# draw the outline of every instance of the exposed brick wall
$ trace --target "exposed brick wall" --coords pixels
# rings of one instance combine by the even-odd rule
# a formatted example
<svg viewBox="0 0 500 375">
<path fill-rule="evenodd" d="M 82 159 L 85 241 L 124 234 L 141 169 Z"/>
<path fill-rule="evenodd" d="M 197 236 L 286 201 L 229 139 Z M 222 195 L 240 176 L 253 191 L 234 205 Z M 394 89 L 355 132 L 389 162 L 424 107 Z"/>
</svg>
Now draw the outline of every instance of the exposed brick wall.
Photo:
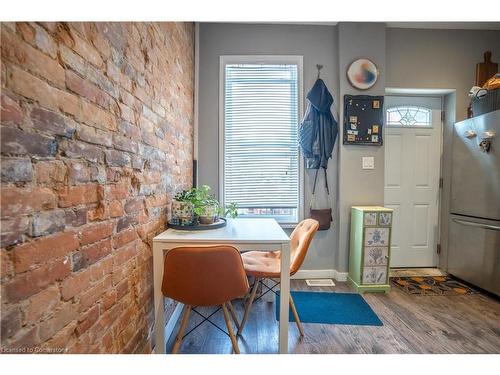
<svg viewBox="0 0 500 375">
<path fill-rule="evenodd" d="M 1 28 L 1 297 L 1 348 L 65 348 L 70 352 L 150 352 L 153 319 L 151 239 L 164 228 L 168 207 L 174 191 L 191 186 L 193 129 L 194 28 L 192 24 L 174 23 L 2 23 Z"/>
</svg>

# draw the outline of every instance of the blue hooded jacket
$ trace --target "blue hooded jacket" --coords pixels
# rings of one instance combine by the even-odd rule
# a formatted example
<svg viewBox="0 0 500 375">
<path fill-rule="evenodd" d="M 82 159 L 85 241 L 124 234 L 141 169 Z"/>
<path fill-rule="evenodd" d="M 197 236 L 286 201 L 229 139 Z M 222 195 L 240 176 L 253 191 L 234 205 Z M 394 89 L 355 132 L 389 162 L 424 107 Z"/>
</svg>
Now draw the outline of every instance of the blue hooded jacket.
<svg viewBox="0 0 500 375">
<path fill-rule="evenodd" d="M 300 125 L 299 132 L 299 141 L 305 160 L 306 168 L 311 169 L 327 168 L 328 160 L 331 156 L 338 133 L 338 124 L 331 112 L 330 108 L 333 103 L 333 98 L 322 79 L 317 79 L 314 85 L 308 93 L 307 98 L 309 102 L 305 115 Z"/>
</svg>

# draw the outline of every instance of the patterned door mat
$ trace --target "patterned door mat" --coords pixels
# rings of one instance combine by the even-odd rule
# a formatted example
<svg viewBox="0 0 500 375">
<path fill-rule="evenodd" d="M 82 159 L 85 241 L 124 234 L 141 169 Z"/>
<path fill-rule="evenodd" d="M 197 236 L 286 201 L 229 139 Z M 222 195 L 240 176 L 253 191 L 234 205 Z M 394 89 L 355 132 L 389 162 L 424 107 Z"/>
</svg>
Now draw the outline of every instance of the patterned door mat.
<svg viewBox="0 0 500 375">
<path fill-rule="evenodd" d="M 477 291 L 462 283 L 448 276 L 414 276 L 410 277 L 391 277 L 391 284 L 409 294 L 420 295 L 464 295 L 477 293 Z"/>
</svg>

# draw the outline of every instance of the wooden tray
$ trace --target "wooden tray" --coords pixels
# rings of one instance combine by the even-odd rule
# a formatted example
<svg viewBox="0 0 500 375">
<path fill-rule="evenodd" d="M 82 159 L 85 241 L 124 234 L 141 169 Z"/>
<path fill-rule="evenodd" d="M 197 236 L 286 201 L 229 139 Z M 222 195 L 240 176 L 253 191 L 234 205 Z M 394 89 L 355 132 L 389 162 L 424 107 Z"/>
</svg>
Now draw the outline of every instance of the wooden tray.
<svg viewBox="0 0 500 375">
<path fill-rule="evenodd" d="M 186 225 L 173 224 L 170 222 L 168 222 L 168 228 L 177 229 L 175 230 L 194 231 L 209 230 L 221 228 L 226 226 L 228 221 L 224 218 L 219 218 L 219 220 L 218 221 L 211 224 Z"/>
</svg>

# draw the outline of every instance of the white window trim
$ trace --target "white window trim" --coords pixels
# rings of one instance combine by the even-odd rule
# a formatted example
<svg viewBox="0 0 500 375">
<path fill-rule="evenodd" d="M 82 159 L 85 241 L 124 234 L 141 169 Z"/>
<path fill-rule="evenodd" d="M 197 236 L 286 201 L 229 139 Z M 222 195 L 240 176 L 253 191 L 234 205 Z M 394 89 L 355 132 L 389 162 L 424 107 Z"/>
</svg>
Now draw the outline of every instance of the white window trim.
<svg viewBox="0 0 500 375">
<path fill-rule="evenodd" d="M 222 205 L 225 205 L 224 198 L 224 164 L 225 156 L 224 151 L 225 137 L 225 131 L 224 127 L 225 121 L 224 115 L 225 111 L 225 65 L 230 64 L 259 63 L 266 64 L 297 64 L 298 70 L 298 97 L 299 101 L 298 116 L 300 122 L 303 116 L 303 103 L 304 99 L 303 84 L 303 56 L 299 55 L 220 55 L 219 83 L 219 143 L 218 147 L 219 151 L 219 200 Z M 298 217 L 296 221 L 289 217 L 285 217 L 278 219 L 281 226 L 286 227 L 292 227 L 296 224 L 304 219 L 304 163 L 300 148 L 299 149 L 299 185 L 299 198 Z M 259 217 L 267 217 L 263 215 Z"/>
</svg>

